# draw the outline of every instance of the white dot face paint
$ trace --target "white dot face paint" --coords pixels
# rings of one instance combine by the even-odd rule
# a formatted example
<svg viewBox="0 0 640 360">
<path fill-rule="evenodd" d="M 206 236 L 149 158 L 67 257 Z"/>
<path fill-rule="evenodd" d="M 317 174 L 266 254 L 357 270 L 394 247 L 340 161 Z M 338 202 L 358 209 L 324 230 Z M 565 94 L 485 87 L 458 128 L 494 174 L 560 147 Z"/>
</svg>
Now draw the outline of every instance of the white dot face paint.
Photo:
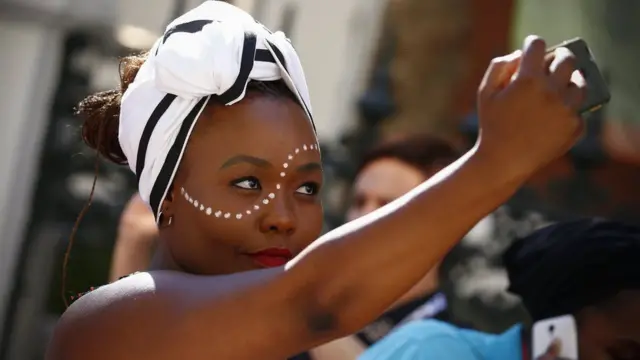
<svg viewBox="0 0 640 360">
<path fill-rule="evenodd" d="M 184 199 L 194 206 L 194 208 L 204 213 L 208 216 L 212 216 L 223 219 L 229 219 L 233 218 L 240 220 L 260 211 L 260 204 L 255 204 L 249 209 L 233 214 L 230 212 L 222 210 L 216 210 L 191 196 L 185 188 L 181 188 L 180 192 Z M 287 155 L 287 162 L 282 163 L 282 168 L 285 170 L 280 172 L 280 177 L 285 178 L 287 174 L 287 169 L 289 169 L 292 160 L 303 151 L 319 151 L 319 144 L 302 144 L 302 146 L 294 149 L 294 152 Z M 268 193 L 267 197 L 261 200 L 262 205 L 268 205 L 270 201 L 275 199 L 278 191 L 282 190 L 282 186 L 279 182 L 276 186 L 276 192 L 272 192 Z"/>
</svg>

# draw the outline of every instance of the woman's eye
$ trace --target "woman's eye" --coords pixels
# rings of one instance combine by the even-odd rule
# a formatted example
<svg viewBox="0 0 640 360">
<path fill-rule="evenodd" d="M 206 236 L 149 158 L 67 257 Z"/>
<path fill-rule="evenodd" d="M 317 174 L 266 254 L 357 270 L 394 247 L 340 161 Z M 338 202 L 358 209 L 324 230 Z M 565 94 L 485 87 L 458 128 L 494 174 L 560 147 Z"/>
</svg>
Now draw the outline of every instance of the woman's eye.
<svg viewBox="0 0 640 360">
<path fill-rule="evenodd" d="M 299 187 L 295 192 L 301 194 L 306 195 L 313 195 L 317 194 L 319 186 L 317 184 L 313 183 L 308 183 Z"/>
<path fill-rule="evenodd" d="M 247 177 L 249 178 L 245 178 L 233 181 L 233 186 L 243 189 L 252 190 L 257 190 L 261 189 L 260 183 L 258 179 L 253 177 Z"/>
</svg>

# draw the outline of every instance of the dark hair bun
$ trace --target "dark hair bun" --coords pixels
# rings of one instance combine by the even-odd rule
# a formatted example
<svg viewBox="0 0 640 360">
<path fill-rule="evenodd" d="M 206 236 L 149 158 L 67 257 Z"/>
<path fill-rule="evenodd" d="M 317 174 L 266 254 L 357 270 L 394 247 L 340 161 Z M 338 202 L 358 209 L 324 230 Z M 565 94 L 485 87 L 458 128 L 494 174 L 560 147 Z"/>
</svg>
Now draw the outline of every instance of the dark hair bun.
<svg viewBox="0 0 640 360">
<path fill-rule="evenodd" d="M 88 146 L 97 151 L 100 155 L 113 162 L 122 165 L 127 164 L 127 160 L 119 143 L 118 136 L 120 107 L 120 103 L 122 95 L 133 81 L 138 71 L 146 59 L 147 53 L 141 55 L 126 57 L 120 60 L 120 88 L 93 94 L 81 101 L 77 109 L 77 114 L 83 118 L 84 122 L 82 126 L 82 139 Z"/>
</svg>

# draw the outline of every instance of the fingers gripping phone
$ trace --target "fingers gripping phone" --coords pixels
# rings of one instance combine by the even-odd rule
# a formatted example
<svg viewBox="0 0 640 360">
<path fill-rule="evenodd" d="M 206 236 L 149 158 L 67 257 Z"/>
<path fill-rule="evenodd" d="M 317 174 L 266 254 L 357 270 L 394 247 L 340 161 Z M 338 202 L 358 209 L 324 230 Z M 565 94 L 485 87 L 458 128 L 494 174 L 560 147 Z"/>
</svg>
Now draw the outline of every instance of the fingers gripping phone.
<svg viewBox="0 0 640 360">
<path fill-rule="evenodd" d="M 533 359 L 536 359 L 544 355 L 554 340 L 559 340 L 561 344 L 561 349 L 558 360 L 578 360 L 578 340 L 576 322 L 572 315 L 566 315 L 559 317 L 541 320 L 534 324 L 532 330 L 532 339 Z"/>
<path fill-rule="evenodd" d="M 579 110 L 579 113 L 582 114 L 595 111 L 599 109 L 605 104 L 609 102 L 611 97 L 609 89 L 605 80 L 586 42 L 580 38 L 568 40 L 549 49 L 547 53 L 552 53 L 557 47 L 564 47 L 571 51 L 574 55 L 576 60 L 576 68 L 583 76 L 586 82 L 586 93 L 584 101 Z"/>
</svg>

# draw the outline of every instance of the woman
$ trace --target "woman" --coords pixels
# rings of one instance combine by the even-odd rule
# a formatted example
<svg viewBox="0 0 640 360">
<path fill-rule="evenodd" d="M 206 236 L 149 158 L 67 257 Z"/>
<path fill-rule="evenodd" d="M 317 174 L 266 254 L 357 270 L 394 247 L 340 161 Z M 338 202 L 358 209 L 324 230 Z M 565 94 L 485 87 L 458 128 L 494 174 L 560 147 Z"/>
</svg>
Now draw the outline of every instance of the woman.
<svg viewBox="0 0 640 360">
<path fill-rule="evenodd" d="M 357 169 L 352 192 L 352 200 L 347 212 L 346 220 L 351 221 L 364 216 L 382 207 L 405 194 L 457 159 L 461 154 L 447 141 L 425 134 L 418 134 L 381 144 L 365 154 Z M 333 341 L 309 351 L 308 355 L 300 355 L 294 360 L 353 360 L 369 347 L 388 334 L 395 326 L 414 319 L 435 318 L 444 321 L 450 320 L 446 297 L 439 290 L 439 265 L 435 265 L 424 277 L 399 299 L 381 316 L 354 335 Z"/>
<path fill-rule="evenodd" d="M 129 164 L 139 178 L 139 193 L 152 209 L 159 225 L 160 241 L 150 271 L 125 278 L 84 295 L 65 312 L 55 329 L 46 358 L 52 360 L 209 359 L 281 359 L 356 331 L 373 320 L 416 283 L 480 219 L 512 195 L 532 173 L 567 151 L 579 135 L 581 124 L 575 113 L 583 84 L 570 85 L 573 69 L 571 53 L 558 54 L 547 74 L 544 41 L 529 37 L 522 52 L 493 61 L 479 91 L 479 113 L 482 135 L 473 150 L 410 193 L 379 210 L 316 239 L 321 232 L 322 210 L 317 196 L 322 184 L 321 165 L 304 78 L 296 52 L 281 33 L 271 34 L 247 14 L 221 1 L 208 1 L 171 23 L 167 31 L 146 56 L 130 58 L 122 64 L 122 89 L 90 96 L 79 109 L 86 120 L 82 131 L 86 142 L 112 161 Z"/>
</svg>

